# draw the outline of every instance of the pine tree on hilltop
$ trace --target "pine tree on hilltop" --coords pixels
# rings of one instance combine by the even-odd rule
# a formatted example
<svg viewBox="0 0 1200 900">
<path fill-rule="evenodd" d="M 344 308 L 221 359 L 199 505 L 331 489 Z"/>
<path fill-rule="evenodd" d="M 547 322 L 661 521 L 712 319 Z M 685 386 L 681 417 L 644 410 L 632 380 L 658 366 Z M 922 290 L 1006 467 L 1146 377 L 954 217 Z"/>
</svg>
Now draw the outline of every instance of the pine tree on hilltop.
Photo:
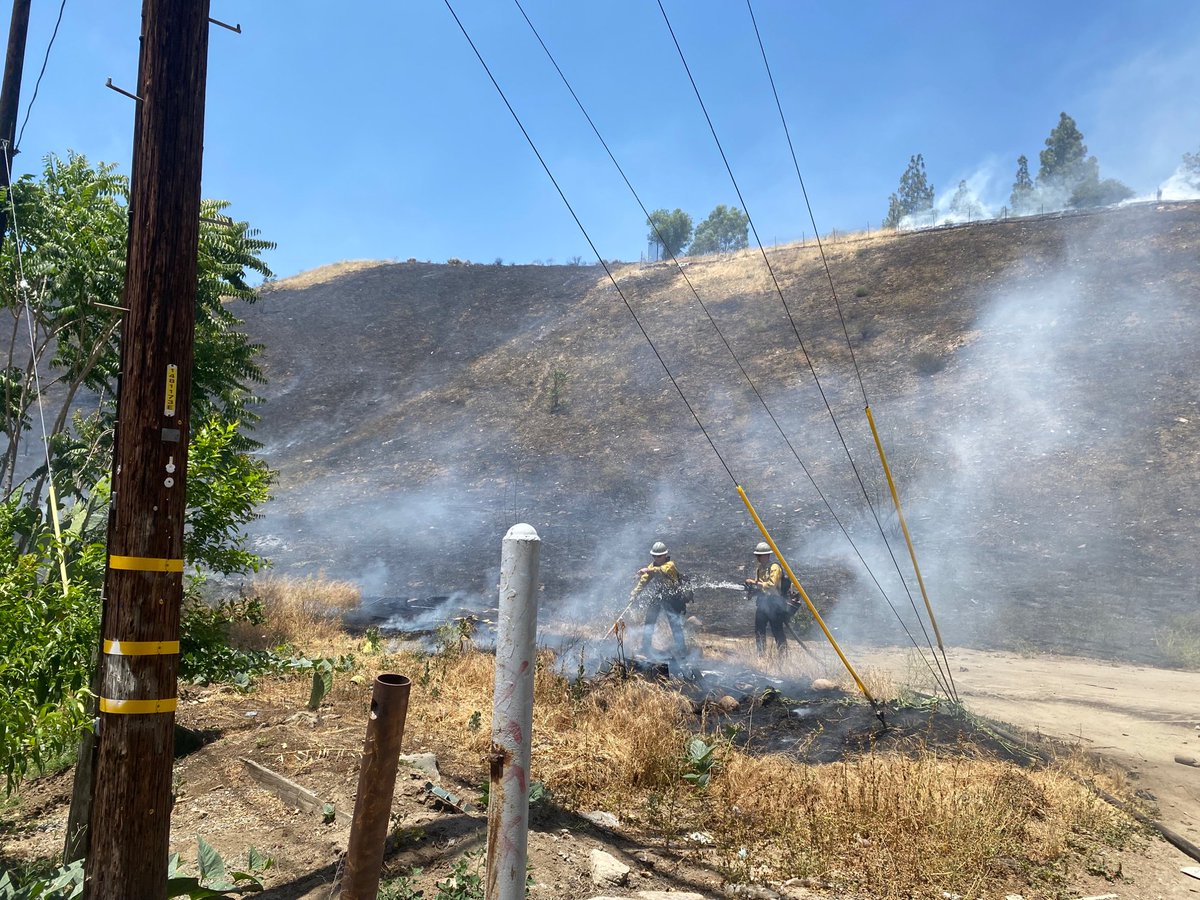
<svg viewBox="0 0 1200 900">
<path fill-rule="evenodd" d="M 1072 188 L 1093 174 L 1098 178 L 1098 163 L 1095 157 L 1087 157 L 1088 148 L 1084 143 L 1083 136 L 1072 117 L 1062 111 L 1059 122 L 1045 141 L 1045 149 L 1039 153 L 1040 166 L 1038 180 L 1040 184 L 1056 182 Z"/>
<path fill-rule="evenodd" d="M 1034 186 L 1029 170 L 1027 157 L 1021 154 L 1017 161 L 1018 165 L 1012 192 L 1010 196 L 1010 207 L 1015 215 L 1022 215 L 1030 211 L 1033 204 Z"/>
<path fill-rule="evenodd" d="M 920 153 L 911 157 L 908 165 L 900 180 L 898 192 L 889 197 L 889 210 L 884 223 L 886 227 L 896 227 L 904 217 L 916 214 L 927 213 L 932 210 L 935 193 L 933 186 L 928 182 L 923 157 Z"/>
</svg>

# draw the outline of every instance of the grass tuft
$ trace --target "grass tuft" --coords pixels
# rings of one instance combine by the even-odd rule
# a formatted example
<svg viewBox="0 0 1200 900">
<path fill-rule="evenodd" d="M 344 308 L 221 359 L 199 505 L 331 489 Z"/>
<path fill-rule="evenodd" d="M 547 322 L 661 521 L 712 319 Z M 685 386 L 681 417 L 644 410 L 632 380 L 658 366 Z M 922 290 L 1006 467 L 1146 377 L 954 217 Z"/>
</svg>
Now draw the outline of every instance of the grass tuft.
<svg viewBox="0 0 1200 900">
<path fill-rule="evenodd" d="M 348 638 L 341 627 L 343 614 L 357 605 L 361 599 L 359 588 L 351 582 L 330 580 L 322 574 L 303 578 L 269 576 L 256 579 L 252 585 L 251 595 L 261 601 L 265 621 L 259 626 L 239 626 L 232 635 L 236 644 L 261 649 L 288 646 L 307 653 L 341 652 Z"/>
</svg>

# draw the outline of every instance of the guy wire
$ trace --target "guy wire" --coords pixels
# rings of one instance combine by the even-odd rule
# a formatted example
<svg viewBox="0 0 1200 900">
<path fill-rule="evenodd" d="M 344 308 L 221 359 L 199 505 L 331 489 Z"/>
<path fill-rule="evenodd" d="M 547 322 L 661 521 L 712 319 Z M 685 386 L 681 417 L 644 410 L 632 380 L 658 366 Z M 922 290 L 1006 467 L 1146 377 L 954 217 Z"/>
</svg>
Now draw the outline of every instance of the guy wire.
<svg viewBox="0 0 1200 900">
<path fill-rule="evenodd" d="M 746 0 L 748 10 L 775 102 L 785 134 L 789 150 L 816 241 L 833 300 L 860 387 L 866 412 L 876 443 L 910 553 L 915 573 L 937 640 L 951 688 L 954 688 L 952 672 L 920 570 L 892 477 L 888 468 L 882 444 L 871 413 L 871 407 L 840 302 L 809 197 L 799 167 L 789 129 L 754 13 L 751 0 Z M 915 607 L 915 601 L 910 592 L 909 596 L 919 621 L 920 616 Z M 952 690 L 950 695 L 957 699 L 957 690 Z"/>
<path fill-rule="evenodd" d="M 917 608 L 913 597 L 867 489 L 863 478 L 855 462 L 815 368 L 759 235 L 715 128 L 662 2 L 657 0 L 658 6 L 720 154 L 762 257 L 816 386 L 828 412 L 832 423 L 889 554 L 935 660 L 941 669 L 932 641 Z"/>
<path fill-rule="evenodd" d="M 787 446 L 853 549 L 865 569 L 937 682 L 940 676 L 925 658 L 919 645 L 860 550 L 799 454 L 753 380 L 745 368 L 673 251 L 668 247 L 659 228 L 653 221 L 647 208 L 548 47 L 519 1 L 514 0 L 515 4 L 586 120 L 634 198 L 648 222 L 718 336 Z M 953 695 L 942 674 L 941 685 L 949 697 Z"/>
<path fill-rule="evenodd" d="M 47 472 L 48 504 L 56 542 L 59 552 L 59 565 L 64 597 L 69 594 L 69 584 L 57 502 L 44 409 L 33 323 L 33 312 L 29 301 L 27 284 L 24 273 L 19 229 L 11 182 L 10 150 L 6 139 L 1 141 L 0 154 L 3 158 L 10 185 L 6 193 L 12 225 L 14 253 L 17 265 L 16 293 L 22 299 L 26 317 L 30 342 L 33 378 L 43 439 L 44 458 Z M 13 427 L 21 429 L 18 421 Z"/>
</svg>

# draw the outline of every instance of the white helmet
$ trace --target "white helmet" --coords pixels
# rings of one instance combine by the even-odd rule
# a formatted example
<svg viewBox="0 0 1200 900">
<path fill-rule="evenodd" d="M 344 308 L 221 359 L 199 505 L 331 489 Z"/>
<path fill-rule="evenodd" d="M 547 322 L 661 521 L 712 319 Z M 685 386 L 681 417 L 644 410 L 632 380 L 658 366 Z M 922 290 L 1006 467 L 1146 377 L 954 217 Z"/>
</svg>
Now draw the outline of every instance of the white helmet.
<svg viewBox="0 0 1200 900">
<path fill-rule="evenodd" d="M 755 556 L 765 555 L 769 555 L 773 552 L 770 547 L 766 542 L 759 542 L 756 546 L 753 552 Z"/>
<path fill-rule="evenodd" d="M 652 556 L 662 556 L 669 555 L 667 546 L 663 542 L 659 541 L 654 543 L 650 551 Z"/>
</svg>

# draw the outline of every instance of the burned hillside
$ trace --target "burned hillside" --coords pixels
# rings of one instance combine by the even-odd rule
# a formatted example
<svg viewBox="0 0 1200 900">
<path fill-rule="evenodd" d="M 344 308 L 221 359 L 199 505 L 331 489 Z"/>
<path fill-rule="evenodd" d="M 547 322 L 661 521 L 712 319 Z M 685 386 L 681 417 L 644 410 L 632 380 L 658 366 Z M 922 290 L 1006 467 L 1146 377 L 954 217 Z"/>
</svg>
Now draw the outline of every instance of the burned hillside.
<svg viewBox="0 0 1200 900">
<path fill-rule="evenodd" d="M 869 400 L 900 488 L 927 584 L 948 643 L 979 646 L 1024 646 L 1161 661 L 1158 639 L 1193 609 L 1200 566 L 1196 559 L 1199 431 L 1196 346 L 1200 330 L 1200 204 L 1142 204 L 1085 215 L 1037 217 L 847 240 L 826 246 L 854 362 L 813 243 L 768 250 L 779 293 L 757 251 L 688 260 L 685 270 L 813 479 L 793 456 L 699 307 L 680 271 L 667 263 L 616 266 L 618 282 L 736 477 L 748 492 L 811 594 L 846 641 L 902 639 L 891 604 L 909 619 L 915 584 L 862 407 Z M 694 612 L 714 633 L 746 633 L 750 620 L 736 583 L 758 534 L 721 466 L 600 267 L 406 263 L 342 264 L 272 285 L 243 313 L 249 334 L 266 345 L 267 397 L 257 435 L 280 480 L 256 532 L 257 545 L 283 571 L 318 570 L 357 581 L 369 597 L 402 598 L 465 594 L 492 600 L 502 534 L 514 521 L 530 521 L 542 537 L 543 615 L 553 621 L 601 621 L 618 613 L 652 540 L 666 540 L 680 566 L 698 580 Z M 877 587 L 814 487 L 815 482 L 871 567 Z M 798 328 L 820 390 L 780 302 L 781 293 Z M 886 533 L 908 579 L 902 583 L 879 532 Z"/>
</svg>

